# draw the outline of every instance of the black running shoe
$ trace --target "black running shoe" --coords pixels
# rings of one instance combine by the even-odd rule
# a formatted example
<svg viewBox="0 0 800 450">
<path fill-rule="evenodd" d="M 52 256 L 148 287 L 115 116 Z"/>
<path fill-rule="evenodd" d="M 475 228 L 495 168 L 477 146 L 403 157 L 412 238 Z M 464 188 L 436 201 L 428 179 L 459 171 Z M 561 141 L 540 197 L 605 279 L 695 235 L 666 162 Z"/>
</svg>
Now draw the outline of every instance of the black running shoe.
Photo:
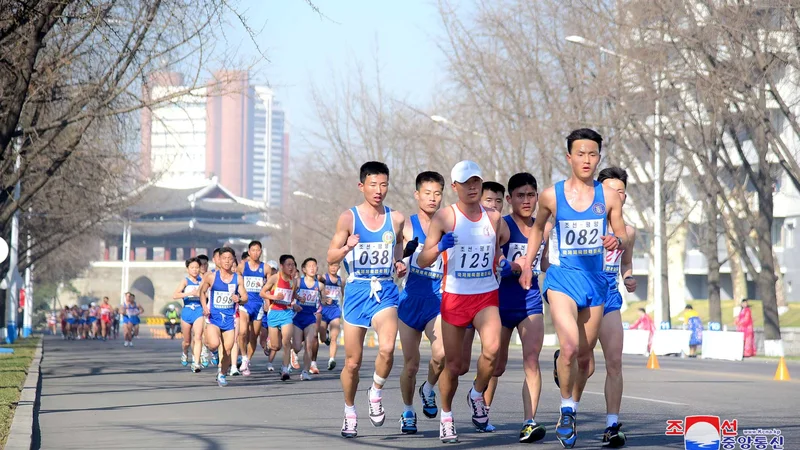
<svg viewBox="0 0 800 450">
<path fill-rule="evenodd" d="M 622 424 L 618 423 L 606 428 L 603 437 L 603 443 L 608 444 L 604 447 L 611 448 L 620 448 L 625 446 L 627 439 L 624 433 L 620 431 Z"/>
<path fill-rule="evenodd" d="M 534 424 L 529 421 L 524 424 L 520 432 L 519 439 L 519 443 L 530 443 L 542 440 L 546 434 L 546 429 L 543 425 L 539 424 Z"/>
</svg>

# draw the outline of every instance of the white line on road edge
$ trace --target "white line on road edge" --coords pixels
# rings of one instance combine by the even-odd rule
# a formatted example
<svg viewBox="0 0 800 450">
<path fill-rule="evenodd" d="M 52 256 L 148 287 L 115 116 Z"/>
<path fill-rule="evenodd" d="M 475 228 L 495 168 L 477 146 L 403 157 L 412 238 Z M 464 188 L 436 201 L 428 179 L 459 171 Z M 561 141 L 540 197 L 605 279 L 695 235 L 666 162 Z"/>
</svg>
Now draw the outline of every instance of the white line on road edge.
<svg viewBox="0 0 800 450">
<path fill-rule="evenodd" d="M 681 403 L 655 399 L 654 399 L 624 395 L 621 397 L 628 399 L 644 401 L 679 406 L 688 406 L 688 404 Z M 590 394 L 604 396 L 605 394 L 601 392 L 583 391 L 584 394 Z"/>
<path fill-rule="evenodd" d="M 29 450 L 32 445 L 34 421 L 34 412 L 40 377 L 40 366 L 42 358 L 42 347 L 44 336 L 41 336 L 39 343 L 31 361 L 23 387 L 18 404 L 15 410 L 10 432 L 6 443 L 5 450 Z"/>
</svg>

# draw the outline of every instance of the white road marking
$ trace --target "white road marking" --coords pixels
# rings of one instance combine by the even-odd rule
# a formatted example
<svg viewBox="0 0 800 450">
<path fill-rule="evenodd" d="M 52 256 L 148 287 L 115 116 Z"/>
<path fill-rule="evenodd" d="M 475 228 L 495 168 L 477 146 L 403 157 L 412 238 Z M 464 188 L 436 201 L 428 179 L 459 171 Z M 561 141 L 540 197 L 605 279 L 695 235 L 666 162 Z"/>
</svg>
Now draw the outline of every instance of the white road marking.
<svg viewBox="0 0 800 450">
<path fill-rule="evenodd" d="M 623 394 L 623 398 L 651 402 L 665 404 L 680 406 L 688 406 L 688 404 L 663 400 L 655 399 L 640 397 L 624 395 Z M 586 390 L 582 392 L 585 394 L 590 394 L 604 396 L 605 394 L 601 392 L 586 391 Z"/>
</svg>

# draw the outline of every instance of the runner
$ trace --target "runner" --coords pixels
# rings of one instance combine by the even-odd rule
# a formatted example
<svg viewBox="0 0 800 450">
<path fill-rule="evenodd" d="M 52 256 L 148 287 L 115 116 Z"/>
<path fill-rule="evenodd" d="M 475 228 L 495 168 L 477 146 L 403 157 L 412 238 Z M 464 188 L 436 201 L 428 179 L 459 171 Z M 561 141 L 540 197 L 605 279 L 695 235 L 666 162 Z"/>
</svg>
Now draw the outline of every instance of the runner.
<svg viewBox="0 0 800 450">
<path fill-rule="evenodd" d="M 122 323 L 124 326 L 124 347 L 133 347 L 134 344 L 132 340 L 134 335 L 135 325 L 138 321 L 138 317 L 141 312 L 139 307 L 135 302 L 135 296 L 129 292 L 125 294 L 126 301 L 123 307 L 123 312 Z"/>
<path fill-rule="evenodd" d="M 122 317 L 121 309 L 118 307 L 114 308 L 113 319 L 112 327 L 113 339 L 118 339 L 119 333 L 119 329 Z"/>
<path fill-rule="evenodd" d="M 101 335 L 103 340 L 106 341 L 108 337 L 109 331 L 109 327 L 111 327 L 113 322 L 113 311 L 109 302 L 109 298 L 104 296 L 100 308 L 100 313 Z"/>
<path fill-rule="evenodd" d="M 231 350 L 235 339 L 234 330 L 234 314 L 240 304 L 247 302 L 247 295 L 242 278 L 234 270 L 234 263 L 235 255 L 234 250 L 228 247 L 223 247 L 220 251 L 218 268 L 215 273 L 210 273 L 203 277 L 200 289 L 200 298 L 205 316 L 209 317 L 209 324 L 206 331 L 206 340 L 210 351 L 216 351 L 221 345 L 222 351 L 218 373 L 216 379 L 220 387 L 227 386 L 226 374 L 231 364 Z"/>
<path fill-rule="evenodd" d="M 295 311 L 302 309 L 294 302 L 294 295 L 297 285 L 294 280 L 294 273 L 296 269 L 296 263 L 292 255 L 285 254 L 280 257 L 280 268 L 279 272 L 269 277 L 262 288 L 260 295 L 264 300 L 268 301 L 269 312 L 268 317 L 270 350 L 268 371 L 274 371 L 271 367 L 275 356 L 279 350 L 283 349 L 283 355 L 281 371 L 281 381 L 289 381 L 290 352 L 294 330 L 293 319 Z"/>
<path fill-rule="evenodd" d="M 67 307 L 66 305 L 64 310 L 65 324 L 66 322 L 65 335 L 67 340 L 71 340 L 74 339 L 75 328 L 77 319 L 75 313 L 74 308 Z"/>
<path fill-rule="evenodd" d="M 131 298 L 138 309 L 138 313 L 132 317 L 132 321 L 133 327 L 132 334 L 132 338 L 138 338 L 139 331 L 140 325 L 140 316 L 145 310 L 139 305 L 135 303 L 135 295 L 129 292 L 128 294 Z M 132 339 L 129 345 L 133 346 Z"/>
<path fill-rule="evenodd" d="M 261 262 L 262 246 L 261 241 L 253 240 L 248 245 L 247 259 L 243 259 L 238 269 L 239 274 L 244 278 L 245 287 L 248 293 L 248 302 L 239 309 L 240 316 L 239 321 L 240 331 L 239 340 L 239 347 L 242 351 L 241 373 L 245 376 L 250 376 L 250 361 L 255 353 L 258 337 L 261 329 L 262 319 L 264 312 L 264 300 L 259 296 L 265 280 L 265 264 Z"/>
<path fill-rule="evenodd" d="M 89 305 L 83 304 L 80 308 L 78 314 L 78 339 L 80 340 L 87 339 L 88 329 Z"/>
<path fill-rule="evenodd" d="M 332 371 L 336 366 L 336 361 L 335 359 L 338 347 L 338 338 L 340 333 L 341 321 L 341 308 L 340 303 L 342 298 L 343 286 L 343 281 L 338 275 L 340 263 L 328 264 L 328 272 L 323 276 L 319 277 L 320 282 L 324 283 L 323 292 L 323 300 L 322 309 L 320 315 L 319 336 L 319 340 L 329 346 L 329 358 L 327 370 Z M 313 359 L 316 360 L 316 354 Z"/>
<path fill-rule="evenodd" d="M 400 296 L 400 303 L 398 307 L 399 331 L 404 360 L 400 381 L 404 410 L 400 420 L 402 434 L 413 434 L 417 433 L 417 417 L 413 407 L 414 392 L 416 387 L 416 377 L 420 363 L 420 354 L 419 349 L 423 331 L 431 344 L 431 356 L 428 366 L 427 380 L 419 387 L 419 394 L 423 407 L 423 414 L 429 418 L 435 418 L 438 413 L 434 388 L 444 367 L 444 350 L 442 345 L 440 312 L 441 300 L 441 281 L 443 273 L 442 260 L 440 256 L 430 268 L 423 269 L 418 266 L 417 259 L 423 247 L 432 218 L 441 205 L 445 181 L 441 174 L 429 171 L 418 174 L 415 181 L 416 189 L 414 195 L 418 205 L 417 213 L 409 217 L 411 227 L 404 227 L 403 238 L 405 245 L 404 256 L 410 255 L 410 264 L 405 286 Z"/>
<path fill-rule="evenodd" d="M 219 357 L 217 351 L 209 351 L 206 341 L 206 330 L 210 321 L 209 317 L 205 315 L 203 326 L 203 347 L 201 351 L 201 365 L 207 368 L 209 363 L 214 366 L 219 366 Z M 215 267 L 209 272 L 214 273 L 218 270 L 220 263 L 219 259 L 221 248 L 215 248 L 212 253 L 212 261 Z M 203 278 L 205 278 L 206 274 L 203 274 Z"/>
<path fill-rule="evenodd" d="M 49 330 L 52 336 L 57 334 L 57 318 L 60 312 L 53 309 L 47 313 L 47 321 Z"/>
<path fill-rule="evenodd" d="M 397 306 L 399 302 L 399 291 L 392 277 L 395 271 L 399 277 L 404 276 L 407 268 L 402 260 L 402 241 L 397 239 L 397 233 L 403 233 L 404 219 L 402 214 L 387 207 L 383 203 L 388 192 L 389 182 L 389 169 L 383 162 L 369 161 L 361 165 L 359 189 L 365 197 L 362 203 L 342 213 L 338 218 L 336 232 L 331 242 L 327 256 L 328 265 L 343 261 L 349 274 L 343 302 L 344 330 L 346 361 L 340 376 L 345 400 L 344 417 L 341 435 L 346 438 L 357 437 L 357 417 L 355 405 L 355 398 L 359 382 L 359 371 L 362 361 L 364 340 L 368 328 L 372 326 L 378 335 L 379 347 L 372 384 L 368 392 L 369 418 L 374 427 L 382 426 L 385 420 L 385 413 L 382 403 L 382 389 L 391 371 L 397 334 Z"/>
<path fill-rule="evenodd" d="M 498 284 L 495 271 L 498 267 L 503 277 L 511 274 L 511 264 L 501 255 L 497 232 L 503 220 L 496 210 L 486 210 L 481 204 L 482 175 L 479 166 L 471 161 L 461 161 L 451 170 L 452 186 L 458 197 L 457 203 L 436 213 L 432 219 L 423 250 L 416 260 L 420 268 L 430 267 L 442 253 L 445 267 L 442 285 L 442 335 L 446 358 L 445 368 L 440 377 L 440 390 L 442 397 L 442 411 L 440 425 L 440 439 L 446 443 L 458 442 L 452 411 L 452 403 L 458 384 L 458 374 L 462 369 L 461 355 L 467 326 L 472 324 L 481 336 L 481 355 L 478 361 L 477 376 L 467 396 L 472 413 L 472 423 L 476 428 L 484 430 L 489 420 L 483 394 L 496 367 L 501 325 L 498 309 Z"/>
<path fill-rule="evenodd" d="M 192 346 L 192 363 L 191 370 L 195 373 L 200 372 L 201 368 L 202 335 L 203 329 L 203 310 L 200 301 L 200 285 L 203 279 L 200 275 L 200 261 L 197 257 L 186 259 L 187 272 L 188 276 L 181 280 L 173 295 L 173 299 L 183 300 L 183 306 L 181 312 L 182 354 L 180 363 L 184 366 L 189 365 L 188 350 Z"/>
<path fill-rule="evenodd" d="M 294 328 L 293 335 L 293 349 L 297 355 L 303 348 L 303 342 L 305 342 L 305 351 L 303 355 L 303 370 L 301 374 L 301 381 L 311 380 L 310 372 L 312 367 L 316 368 L 316 364 L 312 360 L 312 356 L 315 352 L 314 346 L 318 346 L 317 333 L 317 313 L 320 309 L 321 288 L 317 275 L 317 261 L 313 258 L 306 258 L 301 265 L 303 275 L 300 279 L 295 298 L 302 309 L 295 314 L 293 321 Z"/>
<path fill-rule="evenodd" d="M 577 404 L 573 388 L 577 385 L 577 393 L 581 393 L 588 373 L 578 369 L 579 358 L 588 362 L 597 340 L 604 302 L 608 289 L 608 282 L 604 272 L 604 250 L 612 251 L 628 243 L 619 194 L 593 179 L 600 157 L 602 137 L 591 129 L 580 129 L 572 132 L 567 138 L 567 161 L 572 170 L 571 178 L 545 190 L 541 195 L 537 217 L 529 234 L 528 248 L 536 248 L 543 241 L 545 224 L 551 216 L 555 216 L 558 250 L 560 266 L 549 266 L 542 291 L 549 303 L 551 316 L 561 348 L 557 363 L 561 395 L 560 416 L 555 435 L 565 448 L 572 448 L 577 440 L 576 423 Z M 525 289 L 532 289 L 532 268 L 536 254 L 528 252 L 523 266 L 519 284 Z M 608 223 L 613 229 L 622 231 L 615 236 L 606 233 Z"/>
<path fill-rule="evenodd" d="M 234 339 L 231 351 L 231 360 L 232 362 L 230 368 L 229 376 L 237 376 L 241 375 L 238 369 L 242 362 L 242 357 L 240 353 L 239 341 L 242 334 L 240 325 L 240 310 L 246 307 L 242 304 L 236 307 L 234 311 Z M 233 266 L 233 270 L 238 273 L 239 266 L 241 265 L 234 252 Z"/>
<path fill-rule="evenodd" d="M 99 334 L 98 330 L 99 326 L 99 318 L 100 308 L 98 307 L 96 302 L 91 302 L 88 314 L 88 326 L 89 332 L 92 339 L 99 339 Z"/>
<path fill-rule="evenodd" d="M 499 288 L 500 314 L 502 327 L 500 351 L 496 370 L 485 394 L 487 409 L 491 406 L 497 386 L 499 376 L 504 373 L 508 359 L 509 346 L 513 330 L 517 329 L 522 345 L 523 366 L 525 377 L 522 390 L 523 408 L 523 424 L 519 437 L 520 442 L 526 443 L 538 441 L 545 437 L 546 428 L 534 420 L 541 391 L 541 371 L 538 363 L 544 335 L 544 323 L 542 313 L 542 302 L 538 282 L 534 279 L 531 290 L 522 290 L 517 275 L 501 279 Z M 517 269 L 527 253 L 528 234 L 533 223 L 532 215 L 535 209 L 538 195 L 536 179 L 529 173 L 517 173 L 508 180 L 508 194 L 506 198 L 512 209 L 511 214 L 503 217 L 505 224 L 501 229 L 500 243 L 504 255 Z M 539 270 L 539 262 L 545 243 L 536 248 L 538 255 L 534 263 L 537 273 Z M 545 226 L 545 234 L 549 233 L 550 224 Z"/>
</svg>

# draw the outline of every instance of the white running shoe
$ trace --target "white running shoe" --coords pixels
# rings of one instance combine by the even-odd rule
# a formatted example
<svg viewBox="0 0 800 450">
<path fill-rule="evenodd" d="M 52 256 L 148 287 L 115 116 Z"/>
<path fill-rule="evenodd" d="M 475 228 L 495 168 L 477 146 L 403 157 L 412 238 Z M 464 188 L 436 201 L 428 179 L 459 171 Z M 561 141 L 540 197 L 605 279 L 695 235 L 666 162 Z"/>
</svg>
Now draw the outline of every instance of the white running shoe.
<svg viewBox="0 0 800 450">
<path fill-rule="evenodd" d="M 129 347 L 133 347 L 134 346 L 134 342 L 132 341 L 129 342 Z"/>
<path fill-rule="evenodd" d="M 313 374 L 319 374 L 319 370 L 315 361 L 312 361 L 311 363 L 309 372 Z"/>
<path fill-rule="evenodd" d="M 302 371 L 300 379 L 302 380 L 300 381 L 308 381 L 312 380 L 312 378 L 310 374 L 306 371 Z"/>
<path fill-rule="evenodd" d="M 232 365 L 229 372 L 229 376 L 237 376 L 241 375 L 241 374 L 237 368 L 236 370 L 236 367 Z"/>
<path fill-rule="evenodd" d="M 125 341 L 124 342 L 124 347 L 128 347 L 129 343 L 127 340 Z"/>
<path fill-rule="evenodd" d="M 274 367 L 272 363 L 268 363 L 267 366 L 267 371 L 270 372 L 274 372 Z"/>
<path fill-rule="evenodd" d="M 458 438 L 455 427 L 454 422 L 452 418 L 442 418 L 440 421 L 440 440 L 444 443 L 458 443 Z"/>
<path fill-rule="evenodd" d="M 341 431 L 342 437 L 347 438 L 353 438 L 357 436 L 357 415 L 346 415 L 344 419 L 343 424 Z"/>
</svg>

